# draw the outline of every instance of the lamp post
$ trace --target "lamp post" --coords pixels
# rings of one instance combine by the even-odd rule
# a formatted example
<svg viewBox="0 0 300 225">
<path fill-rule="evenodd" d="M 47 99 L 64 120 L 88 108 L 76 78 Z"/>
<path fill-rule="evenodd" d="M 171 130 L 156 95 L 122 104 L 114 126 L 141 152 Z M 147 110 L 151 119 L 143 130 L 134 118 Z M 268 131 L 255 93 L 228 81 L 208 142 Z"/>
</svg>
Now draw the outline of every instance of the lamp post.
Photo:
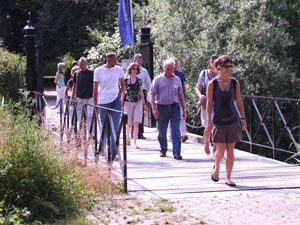
<svg viewBox="0 0 300 225">
<path fill-rule="evenodd" d="M 35 33 L 35 29 L 32 25 L 30 21 L 30 12 L 29 14 L 29 18 L 26 25 L 23 29 L 25 30 L 25 34 L 24 36 L 25 40 L 26 56 L 27 60 L 26 79 L 27 91 L 29 91 L 31 96 L 33 96 L 31 92 L 33 91 L 37 91 L 37 77 L 36 72 L 35 53 L 35 41 L 36 37 Z"/>
</svg>

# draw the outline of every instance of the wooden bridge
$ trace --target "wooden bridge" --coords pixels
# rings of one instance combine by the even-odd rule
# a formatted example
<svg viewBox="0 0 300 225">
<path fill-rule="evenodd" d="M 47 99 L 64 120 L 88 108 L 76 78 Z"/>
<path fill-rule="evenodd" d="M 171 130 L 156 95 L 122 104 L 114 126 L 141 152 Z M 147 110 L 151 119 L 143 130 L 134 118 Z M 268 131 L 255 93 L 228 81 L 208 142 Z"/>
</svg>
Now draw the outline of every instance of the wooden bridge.
<svg viewBox="0 0 300 225">
<path fill-rule="evenodd" d="M 232 180 L 236 182 L 237 187 L 228 187 L 225 183 L 225 160 L 221 163 L 220 179 L 217 183 L 213 182 L 210 175 L 214 164 L 214 160 L 212 156 L 207 156 L 204 151 L 203 144 L 194 141 L 195 135 L 189 133 L 189 140 L 182 144 L 182 152 L 183 160 L 174 160 L 172 153 L 172 143 L 169 142 L 167 158 L 159 158 L 159 144 L 157 138 L 157 132 L 155 128 L 149 128 L 145 127 L 145 140 L 138 140 L 139 150 L 132 147 L 127 147 L 128 191 L 131 195 L 148 198 L 163 198 L 167 199 L 192 197 L 196 197 L 204 193 L 215 193 L 241 191 L 257 191 L 270 190 L 286 192 L 295 192 L 300 193 L 300 167 L 249 153 L 235 149 L 235 162 L 232 175 Z M 59 115 L 47 108 L 46 113 L 47 123 L 53 126 L 58 126 L 59 120 Z M 48 100 L 55 106 L 56 91 L 45 91 Z M 121 176 L 120 167 L 116 161 L 114 164 L 114 173 Z M 93 160 L 94 156 L 91 148 L 87 157 Z"/>
</svg>

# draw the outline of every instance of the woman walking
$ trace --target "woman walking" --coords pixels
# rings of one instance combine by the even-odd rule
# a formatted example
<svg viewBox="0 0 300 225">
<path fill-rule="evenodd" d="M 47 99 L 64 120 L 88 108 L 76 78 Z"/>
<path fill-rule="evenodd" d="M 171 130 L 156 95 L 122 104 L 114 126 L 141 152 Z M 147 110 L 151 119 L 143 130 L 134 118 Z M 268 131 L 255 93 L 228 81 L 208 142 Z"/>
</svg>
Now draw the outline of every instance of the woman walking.
<svg viewBox="0 0 300 225">
<path fill-rule="evenodd" d="M 218 55 L 212 55 L 209 59 L 208 65 L 208 69 L 202 70 L 200 73 L 197 84 L 195 89 L 197 95 L 199 99 L 199 104 L 201 116 L 201 122 L 203 127 L 205 127 L 204 134 L 204 147 L 205 153 L 209 155 L 210 153 L 209 140 L 210 142 L 210 134 L 208 133 L 206 128 L 207 126 L 206 106 L 207 100 L 206 92 L 209 81 L 216 77 L 217 73 L 217 68 L 213 67 L 214 60 L 215 61 L 218 57 Z M 214 145 L 213 147 L 213 153 L 215 153 L 215 151 L 216 147 Z"/>
<path fill-rule="evenodd" d="M 57 105 L 59 101 L 64 98 L 65 84 L 65 76 L 63 71 L 65 67 L 65 64 L 63 63 L 58 63 L 57 67 L 58 71 L 57 71 L 54 83 L 56 84 L 57 98 Z M 66 101 L 62 101 L 60 105 L 59 105 L 57 109 L 57 113 L 64 113 L 64 102 Z"/>
<path fill-rule="evenodd" d="M 123 94 L 122 97 L 122 102 L 124 102 L 124 109 L 126 113 L 127 111 L 128 116 L 128 120 L 126 132 L 127 138 L 126 142 L 130 147 L 130 136 L 132 127 L 133 125 L 133 134 L 134 146 L 137 150 L 139 147 L 136 142 L 138 135 L 138 127 L 141 122 L 142 122 L 143 108 L 147 113 L 147 108 L 145 104 L 145 101 L 142 88 L 142 80 L 136 77 L 136 75 L 140 73 L 140 69 L 137 63 L 132 63 L 128 66 L 127 70 L 127 74 L 130 76 L 126 79 L 125 80 L 126 91 L 125 97 Z"/>
<path fill-rule="evenodd" d="M 226 159 L 226 179 L 225 183 L 229 186 L 237 186 L 231 179 L 231 174 L 234 162 L 234 151 L 235 143 L 240 141 L 242 136 L 241 130 L 245 130 L 247 125 L 245 116 L 243 103 L 241 98 L 240 85 L 238 81 L 230 76 L 232 69 L 232 61 L 229 56 L 223 55 L 218 58 L 214 63 L 214 65 L 220 73 L 220 75 L 209 82 L 207 89 L 207 105 L 206 109 L 207 113 L 207 129 L 209 133 L 213 133 L 213 142 L 216 146 L 215 161 L 211 178 L 214 182 L 218 182 L 219 178 L 220 164 L 224 156 L 225 150 L 227 154 Z M 239 117 L 234 105 L 234 100 L 241 116 L 241 124 L 240 126 Z"/>
</svg>

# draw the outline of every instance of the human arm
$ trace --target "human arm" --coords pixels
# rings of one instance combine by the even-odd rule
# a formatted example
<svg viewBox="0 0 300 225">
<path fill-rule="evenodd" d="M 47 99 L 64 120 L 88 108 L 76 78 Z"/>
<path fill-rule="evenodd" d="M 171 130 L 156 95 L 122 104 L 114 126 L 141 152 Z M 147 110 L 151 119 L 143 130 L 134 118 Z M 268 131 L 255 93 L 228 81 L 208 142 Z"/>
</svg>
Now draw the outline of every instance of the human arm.
<svg viewBox="0 0 300 225">
<path fill-rule="evenodd" d="M 213 98 L 214 86 L 213 81 L 210 81 L 207 87 L 207 92 L 206 94 L 207 98 L 206 107 L 206 111 L 207 121 L 206 128 L 209 134 L 212 132 L 213 125 L 212 124 L 211 118 L 213 102 Z"/>
<path fill-rule="evenodd" d="M 58 72 L 56 74 L 54 83 L 60 88 L 60 86 L 58 82 L 59 76 L 60 76 Z"/>
<path fill-rule="evenodd" d="M 202 104 L 206 104 L 207 99 L 206 95 L 204 95 L 201 93 L 203 88 L 204 88 L 203 86 L 203 82 L 205 71 L 202 71 L 200 74 L 195 90 L 198 97 L 201 103 Z"/>
<path fill-rule="evenodd" d="M 94 81 L 93 88 L 93 97 L 94 105 L 98 105 L 98 92 L 99 82 L 98 81 Z"/>
<path fill-rule="evenodd" d="M 185 101 L 185 97 L 179 97 L 180 105 L 181 103 L 182 112 L 182 116 L 183 120 L 186 120 L 187 118 L 186 105 Z"/>
<path fill-rule="evenodd" d="M 153 114 L 156 119 L 158 118 L 159 114 L 159 113 L 155 104 L 155 95 L 150 93 L 150 102 Z"/>
<path fill-rule="evenodd" d="M 122 78 L 119 78 L 119 90 L 118 97 L 122 98 L 121 97 L 122 95 L 125 91 L 125 87 L 126 89 L 125 84 L 123 76 Z"/>
<path fill-rule="evenodd" d="M 241 96 L 240 85 L 238 81 L 236 79 L 236 88 L 235 92 L 236 100 L 236 104 L 240 113 L 241 118 L 242 130 L 246 130 L 247 126 L 247 124 L 245 116 L 244 107 L 243 102 Z"/>
<path fill-rule="evenodd" d="M 71 87 L 69 82 L 68 82 L 64 91 L 65 98 L 68 99 L 68 91 Z"/>
<path fill-rule="evenodd" d="M 145 112 L 147 112 L 148 109 L 147 108 L 144 95 L 143 92 L 142 85 L 140 85 L 139 89 L 139 93 L 142 101 L 143 107 Z"/>
</svg>

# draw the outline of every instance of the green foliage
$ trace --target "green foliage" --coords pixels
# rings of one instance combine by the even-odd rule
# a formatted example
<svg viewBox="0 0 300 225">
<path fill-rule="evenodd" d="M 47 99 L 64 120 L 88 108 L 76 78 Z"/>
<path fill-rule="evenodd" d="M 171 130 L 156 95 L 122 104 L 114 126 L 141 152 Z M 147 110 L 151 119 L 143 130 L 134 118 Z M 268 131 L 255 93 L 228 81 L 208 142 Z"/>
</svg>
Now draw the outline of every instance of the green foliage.
<svg viewBox="0 0 300 225">
<path fill-rule="evenodd" d="M 32 221 L 36 220 L 45 221 L 50 221 L 66 215 L 78 206 L 77 202 L 82 192 L 80 184 L 76 180 L 67 166 L 61 162 L 59 156 L 54 149 L 53 142 L 48 131 L 39 127 L 36 118 L 30 118 L 30 113 L 19 110 L 19 106 L 14 106 L 12 113 L 5 110 L 0 110 L 0 134 L 1 138 L 0 149 L 0 200 L 4 200 L 4 207 L 9 210 L 11 205 L 19 209 L 25 209 L 30 212 L 29 218 L 22 218 L 26 221 Z M 7 216 L 12 211 L 8 210 L 4 216 Z"/>
<path fill-rule="evenodd" d="M 233 58 L 234 64 L 233 76 L 237 77 L 241 82 L 243 94 L 250 94 L 283 97 L 299 97 L 299 83 L 299 60 L 295 60 L 296 55 L 291 55 L 290 50 L 297 46 L 295 39 L 296 35 L 292 36 L 286 28 L 291 27 L 291 23 L 282 16 L 282 10 L 295 9 L 288 1 L 250 1 L 246 0 L 232 1 L 224 0 L 220 1 L 182 0 L 170 0 L 166 1 L 158 0 L 149 1 L 149 5 L 137 11 L 136 21 L 142 21 L 139 25 L 145 24 L 145 18 L 152 17 L 152 36 L 155 43 L 154 49 L 155 53 L 155 67 L 156 73 L 161 72 L 162 61 L 171 56 L 175 56 L 179 59 L 179 63 L 187 78 L 188 97 L 195 96 L 194 89 L 200 71 L 206 67 L 209 56 L 213 54 L 227 54 Z M 281 10 L 275 11 L 274 7 Z"/>
<path fill-rule="evenodd" d="M 87 58 L 91 63 L 96 64 L 100 61 L 104 62 L 106 58 L 105 56 L 107 52 L 112 52 L 110 51 L 116 52 L 119 58 L 119 60 L 124 59 L 128 59 L 130 56 L 131 51 L 132 47 L 131 45 L 122 45 L 119 32 L 119 28 L 117 27 L 116 26 L 115 31 L 112 35 L 110 33 L 106 32 L 100 32 L 97 30 L 93 30 L 89 28 L 91 35 L 92 36 L 94 40 L 98 42 L 98 44 L 87 51 L 88 54 Z"/>
<path fill-rule="evenodd" d="M 25 80 L 25 58 L 20 56 L 16 54 L 11 53 L 4 49 L 5 48 L 0 47 L 0 96 L 3 96 L 7 102 L 10 98 L 11 99 L 15 101 L 19 98 L 19 89 L 24 88 Z"/>
</svg>

